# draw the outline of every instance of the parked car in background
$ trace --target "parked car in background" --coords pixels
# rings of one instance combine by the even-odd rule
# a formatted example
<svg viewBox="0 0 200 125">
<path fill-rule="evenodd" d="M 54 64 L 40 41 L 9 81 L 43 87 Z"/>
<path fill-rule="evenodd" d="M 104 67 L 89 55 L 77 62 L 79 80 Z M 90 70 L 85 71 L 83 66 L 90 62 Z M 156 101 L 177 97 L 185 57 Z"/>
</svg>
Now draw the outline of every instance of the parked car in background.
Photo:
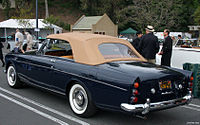
<svg viewBox="0 0 200 125">
<path fill-rule="evenodd" d="M 10 36 L 6 36 L 8 37 L 0 37 L 0 42 L 6 42 L 6 40 L 13 38 Z"/>
<path fill-rule="evenodd" d="M 5 56 L 6 64 L 6 69 L 8 85 L 13 88 L 20 88 L 24 83 L 39 87 L 48 90 L 52 92 L 61 94 L 68 97 L 68 101 L 73 112 L 80 117 L 88 117 L 93 115 L 99 109 L 103 109 L 119 111 L 136 114 L 142 114 L 144 115 L 152 111 L 162 110 L 182 105 L 188 104 L 192 98 L 191 94 L 192 80 L 192 72 L 158 65 L 149 63 L 138 53 L 128 41 L 113 37 L 104 35 L 81 33 L 77 33 L 73 33 L 53 34 L 48 36 L 39 50 L 31 51 L 23 53 L 10 53 Z M 23 91 L 21 88 L 19 91 Z"/>
<path fill-rule="evenodd" d="M 171 61 L 171 66 L 173 67 L 182 69 L 183 68 L 183 64 L 186 63 L 195 63 L 200 64 L 200 41 L 199 43 L 198 39 L 181 39 L 177 41 L 173 46 Z M 156 55 L 156 60 L 157 64 L 160 64 L 161 60 L 161 56 L 160 55 Z M 161 45 L 160 50 L 162 47 Z"/>
<path fill-rule="evenodd" d="M 128 36 L 120 35 L 119 38 L 120 39 L 126 40 L 130 42 L 134 41 L 133 40 L 133 39 L 126 37 Z"/>
</svg>

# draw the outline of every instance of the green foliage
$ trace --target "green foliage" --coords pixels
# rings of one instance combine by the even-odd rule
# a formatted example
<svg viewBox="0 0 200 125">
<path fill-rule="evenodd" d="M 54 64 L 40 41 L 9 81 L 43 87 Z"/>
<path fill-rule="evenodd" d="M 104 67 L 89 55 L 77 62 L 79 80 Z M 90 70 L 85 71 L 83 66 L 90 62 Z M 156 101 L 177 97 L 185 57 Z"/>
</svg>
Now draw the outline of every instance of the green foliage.
<svg viewBox="0 0 200 125">
<path fill-rule="evenodd" d="M 19 11 L 17 11 L 17 16 L 12 16 L 13 19 L 18 19 L 18 22 L 20 26 L 24 27 L 24 31 L 27 27 L 29 27 L 33 24 L 31 24 L 29 19 L 32 19 L 33 18 L 33 14 L 32 11 L 33 5 L 32 4 L 28 6 L 27 5 L 22 7 L 22 8 L 19 9 Z"/>
<path fill-rule="evenodd" d="M 172 31 L 188 31 L 188 25 L 192 25 L 195 23 L 200 25 L 200 7 L 199 0 L 48 0 L 48 4 L 50 8 L 57 7 L 57 13 L 62 13 L 67 10 L 74 11 L 78 11 L 88 16 L 102 15 L 105 13 L 110 17 L 112 21 L 118 25 L 119 31 L 131 27 L 137 30 L 143 30 L 148 25 L 153 25 L 157 31 L 163 31 L 166 27 Z M 15 0 L 16 4 L 16 9 L 17 13 L 16 13 L 15 17 L 23 18 L 27 18 L 27 16 L 20 16 L 19 12 L 20 13 L 25 13 L 21 9 L 27 6 L 30 6 L 26 4 L 34 3 L 35 6 L 35 0 Z M 60 18 L 51 16 L 47 21 L 62 27 L 65 29 L 70 30 L 70 25 L 64 22 L 60 21 Z M 0 1 L 4 2 L 4 11 L 7 19 L 9 18 L 12 13 L 11 13 L 9 0 L 0 0 Z M 44 0 L 38 0 L 39 8 L 44 10 L 45 4 Z M 30 13 L 32 12 L 27 12 Z"/>
<path fill-rule="evenodd" d="M 193 16 L 194 16 L 194 20 L 197 25 L 200 25 L 200 5 L 196 10 Z"/>
<path fill-rule="evenodd" d="M 181 11 L 179 11 L 182 4 L 180 0 L 170 0 L 172 1 L 165 0 L 159 1 L 161 0 L 135 0 L 132 2 L 134 3 L 129 6 L 121 10 L 120 13 L 119 19 L 122 24 L 120 25 L 126 25 L 128 22 L 130 25 L 131 21 L 133 23 L 132 25 L 135 29 L 140 30 L 144 30 L 147 25 L 153 25 L 157 32 L 158 31 L 162 31 L 166 28 L 172 29 L 175 27 L 179 27 L 179 21 L 182 20 L 180 15 L 181 13 Z"/>
<path fill-rule="evenodd" d="M 27 1 L 28 0 L 15 0 L 16 5 L 15 3 L 17 9 L 23 8 Z"/>
<path fill-rule="evenodd" d="M 70 31 L 71 27 L 71 25 L 69 24 L 65 24 L 63 28 L 64 29 Z"/>
<path fill-rule="evenodd" d="M 71 3 L 72 7 L 76 8 L 74 9 L 79 9 L 81 3 L 80 0 L 72 0 Z"/>
<path fill-rule="evenodd" d="M 114 23 L 118 23 L 119 29 L 124 29 L 130 27 L 131 27 L 137 30 L 144 30 L 144 29 L 148 24 L 153 25 L 156 29 L 157 31 L 161 31 L 166 28 L 168 28 L 172 31 L 186 31 L 188 30 L 187 26 L 190 24 L 193 24 L 194 21 L 191 15 L 192 15 L 199 4 L 199 0 L 80 0 L 80 5 L 81 9 L 85 14 L 86 15 L 102 15 L 103 13 L 107 13 L 107 15 L 111 18 Z"/>
<path fill-rule="evenodd" d="M 103 0 L 99 1 L 99 4 L 101 7 L 100 6 L 97 12 L 98 16 L 99 14 L 102 15 L 105 13 L 109 16 L 114 23 L 117 23 L 118 22 L 118 18 L 117 18 L 119 14 L 119 11 L 123 8 L 125 7 L 125 3 L 127 3 L 123 0 L 114 0 L 116 1 L 110 0 Z"/>
<path fill-rule="evenodd" d="M 10 9 L 11 5 L 11 4 L 9 0 L 2 0 L 1 3 L 2 1 L 2 6 L 4 9 L 4 13 L 7 19 L 10 17 L 10 13 L 11 7 Z"/>
<path fill-rule="evenodd" d="M 55 16 L 51 15 L 43 21 L 45 22 L 43 23 L 49 24 L 47 23 L 53 24 L 57 24 L 59 20 L 59 18 L 57 17 L 53 17 Z"/>
<path fill-rule="evenodd" d="M 51 14 L 48 18 L 44 19 L 44 21 L 43 22 L 47 24 L 50 24 L 50 26 L 53 24 L 57 25 L 61 27 L 66 30 L 70 31 L 70 24 L 66 23 L 65 23 L 58 18 L 60 17 L 55 17 L 52 15 Z M 49 28 L 48 26 L 47 28 Z"/>
</svg>

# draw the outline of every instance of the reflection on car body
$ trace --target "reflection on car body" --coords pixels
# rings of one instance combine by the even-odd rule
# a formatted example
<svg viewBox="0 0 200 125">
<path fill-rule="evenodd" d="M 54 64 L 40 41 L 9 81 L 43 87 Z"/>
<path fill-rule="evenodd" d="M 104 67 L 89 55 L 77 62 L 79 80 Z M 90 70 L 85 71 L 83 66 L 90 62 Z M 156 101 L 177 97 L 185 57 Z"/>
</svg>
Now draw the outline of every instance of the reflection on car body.
<svg viewBox="0 0 200 125">
<path fill-rule="evenodd" d="M 97 109 L 107 109 L 126 112 L 136 114 L 147 114 L 148 112 L 170 108 L 189 103 L 191 97 L 192 73 L 188 71 L 147 63 L 145 59 L 138 53 L 128 41 L 109 36 L 83 33 L 64 33 L 62 34 L 57 34 L 49 35 L 39 50 L 31 51 L 21 54 L 10 53 L 5 56 L 6 64 L 7 78 L 9 86 L 14 88 L 18 88 L 22 86 L 22 81 L 28 84 L 67 96 L 72 111 L 77 115 L 83 117 L 88 117 L 93 115 Z"/>
</svg>

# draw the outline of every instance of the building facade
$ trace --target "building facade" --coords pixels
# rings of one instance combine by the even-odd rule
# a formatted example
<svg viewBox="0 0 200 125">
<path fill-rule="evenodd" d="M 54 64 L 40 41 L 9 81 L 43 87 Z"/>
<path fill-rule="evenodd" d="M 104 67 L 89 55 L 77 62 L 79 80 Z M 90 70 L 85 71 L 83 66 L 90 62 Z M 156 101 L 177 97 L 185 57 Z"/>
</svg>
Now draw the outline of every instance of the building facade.
<svg viewBox="0 0 200 125">
<path fill-rule="evenodd" d="M 73 26 L 72 24 L 71 31 L 74 32 L 79 32 L 90 33 L 97 34 L 108 35 L 112 36 L 117 37 L 118 33 L 118 26 L 114 24 L 111 20 L 107 15 L 107 14 L 102 15 L 104 16 L 87 16 L 83 15 L 80 19 L 79 18 Z"/>
</svg>

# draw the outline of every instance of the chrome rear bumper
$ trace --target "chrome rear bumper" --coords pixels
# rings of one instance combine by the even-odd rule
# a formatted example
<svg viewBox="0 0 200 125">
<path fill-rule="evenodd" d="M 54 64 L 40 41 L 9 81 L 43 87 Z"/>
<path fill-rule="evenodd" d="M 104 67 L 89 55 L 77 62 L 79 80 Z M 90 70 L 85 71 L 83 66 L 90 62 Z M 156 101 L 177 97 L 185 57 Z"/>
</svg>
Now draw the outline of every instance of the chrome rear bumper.
<svg viewBox="0 0 200 125">
<path fill-rule="evenodd" d="M 192 95 L 190 91 L 189 94 L 181 98 L 172 100 L 165 101 L 153 103 L 150 103 L 150 99 L 147 99 L 145 104 L 137 104 L 135 105 L 124 103 L 121 104 L 121 108 L 126 111 L 128 112 L 132 112 L 137 113 L 139 112 L 143 114 L 147 114 L 149 111 L 158 110 L 170 108 L 175 107 L 181 105 L 187 104 L 191 101 L 192 97 Z"/>
</svg>

